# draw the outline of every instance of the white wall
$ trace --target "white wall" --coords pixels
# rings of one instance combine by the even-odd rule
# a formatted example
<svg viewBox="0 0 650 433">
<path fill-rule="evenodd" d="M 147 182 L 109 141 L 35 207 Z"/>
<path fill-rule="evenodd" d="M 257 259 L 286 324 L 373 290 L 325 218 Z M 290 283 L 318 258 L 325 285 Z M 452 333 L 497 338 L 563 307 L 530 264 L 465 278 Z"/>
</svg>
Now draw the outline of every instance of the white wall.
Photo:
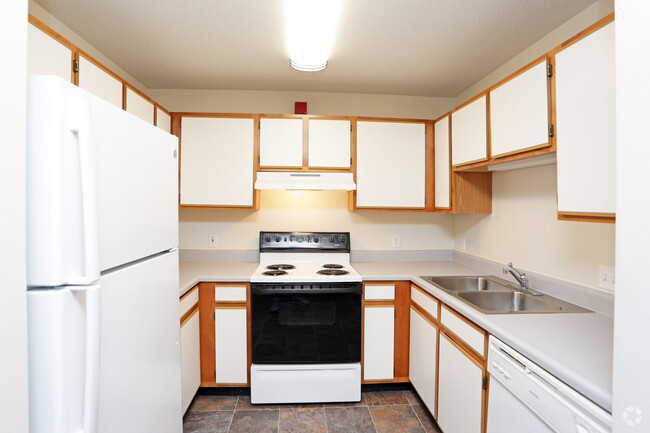
<svg viewBox="0 0 650 433">
<path fill-rule="evenodd" d="M 3 3 L 0 7 L 0 49 L 5 59 L 10 59 L 10 67 L 0 68 L 0 129 L 2 133 L 2 156 L 0 160 L 0 241 L 0 261 L 2 270 L 0 274 L 0 374 L 0 430 L 4 432 L 28 433 L 28 396 L 25 251 L 25 122 L 26 76 L 27 0 L 17 0 Z"/>
<path fill-rule="evenodd" d="M 647 126 L 647 117 L 650 112 L 650 61 L 647 54 L 650 50 L 650 6 L 649 2 L 627 1 L 617 2 L 616 21 L 617 141 L 617 217 L 616 272 L 617 290 L 615 312 L 613 399 L 614 433 L 650 431 L 650 341 L 650 226 L 647 219 L 650 214 L 650 190 L 648 186 L 648 162 L 650 158 L 650 131 Z M 641 417 L 637 416 L 637 407 L 641 412 Z"/>
<path fill-rule="evenodd" d="M 261 209 L 257 211 L 235 210 L 181 210 L 180 215 L 180 249 L 208 249 L 208 234 L 218 235 L 217 248 L 221 250 L 258 250 L 259 231 L 351 231 L 352 248 L 356 250 L 392 250 L 391 241 L 392 234 L 401 236 L 401 250 L 433 250 L 453 248 L 452 225 L 452 215 L 405 212 L 348 212 L 347 207 L 347 193 L 339 191 L 261 191 Z"/>
<path fill-rule="evenodd" d="M 516 266 L 541 274 L 598 289 L 598 264 L 614 266 L 615 225 L 611 224 L 557 221 L 556 187 L 556 165 L 545 166 L 493 173 L 493 190 L 492 213 L 488 215 L 457 215 L 454 221 L 454 233 L 457 244 L 459 238 L 466 237 L 466 253 L 503 263 L 512 262 Z"/>
<path fill-rule="evenodd" d="M 491 86 L 562 43 L 600 19 L 614 12 L 614 0 L 598 0 L 592 5 L 551 32 L 517 55 L 488 75 L 462 92 L 456 99 L 457 106 L 484 90 Z"/>
<path fill-rule="evenodd" d="M 454 107 L 455 98 L 341 93 L 312 92 L 225 90 L 189 90 L 167 89 L 150 89 L 151 96 L 168 110 L 179 112 L 220 112 L 289 114 L 294 113 L 294 101 L 307 101 L 308 114 L 418 118 L 435 119 Z"/>
</svg>

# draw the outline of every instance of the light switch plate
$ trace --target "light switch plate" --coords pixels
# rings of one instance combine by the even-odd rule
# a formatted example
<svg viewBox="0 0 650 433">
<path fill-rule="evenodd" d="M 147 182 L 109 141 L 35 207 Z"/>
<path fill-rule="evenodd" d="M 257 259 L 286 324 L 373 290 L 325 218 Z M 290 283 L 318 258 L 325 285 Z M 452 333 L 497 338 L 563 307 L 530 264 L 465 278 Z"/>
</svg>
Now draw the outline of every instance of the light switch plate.
<svg viewBox="0 0 650 433">
<path fill-rule="evenodd" d="M 392 238 L 392 247 L 395 248 L 400 248 L 401 246 L 401 237 L 398 235 L 393 235 Z"/>
<path fill-rule="evenodd" d="M 213 234 L 209 234 L 208 246 L 211 248 L 216 248 L 217 244 L 217 235 Z"/>
</svg>

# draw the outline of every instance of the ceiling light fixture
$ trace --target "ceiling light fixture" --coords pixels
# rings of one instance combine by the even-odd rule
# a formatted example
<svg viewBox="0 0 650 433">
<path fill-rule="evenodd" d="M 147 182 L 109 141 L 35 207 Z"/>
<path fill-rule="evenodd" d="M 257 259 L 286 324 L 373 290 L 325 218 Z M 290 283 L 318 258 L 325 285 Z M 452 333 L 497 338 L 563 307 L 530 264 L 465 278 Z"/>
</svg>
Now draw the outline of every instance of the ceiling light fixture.
<svg viewBox="0 0 650 433">
<path fill-rule="evenodd" d="M 331 49 L 340 8 L 341 0 L 285 0 L 285 14 L 290 61 L 291 66 L 295 69 L 300 71 L 315 72 L 325 69 Z"/>
</svg>

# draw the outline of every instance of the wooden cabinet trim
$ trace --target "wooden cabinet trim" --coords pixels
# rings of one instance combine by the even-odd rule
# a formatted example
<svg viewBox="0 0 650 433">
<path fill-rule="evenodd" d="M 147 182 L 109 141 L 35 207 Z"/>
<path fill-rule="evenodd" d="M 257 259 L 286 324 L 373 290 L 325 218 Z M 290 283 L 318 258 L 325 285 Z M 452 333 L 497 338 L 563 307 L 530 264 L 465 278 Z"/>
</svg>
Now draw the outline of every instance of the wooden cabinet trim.
<svg viewBox="0 0 650 433">
<path fill-rule="evenodd" d="M 606 214 L 578 213 L 558 212 L 557 215 L 558 220 L 565 221 L 584 222 L 605 223 L 616 224 L 616 218 L 615 214 Z"/>
<path fill-rule="evenodd" d="M 411 304 L 410 308 L 414 311 L 426 321 L 433 326 L 438 330 L 439 330 L 440 324 L 418 304 L 412 301 Z"/>
<path fill-rule="evenodd" d="M 214 284 L 201 282 L 199 285 L 200 338 L 201 366 L 201 386 L 216 386 L 215 377 L 216 366 L 215 337 L 215 326 L 214 313 L 215 309 L 214 296 Z"/>
<path fill-rule="evenodd" d="M 180 322 L 180 326 L 183 327 L 187 321 L 189 321 L 195 314 L 199 312 L 199 306 L 198 301 L 190 310 L 181 317 Z"/>
<path fill-rule="evenodd" d="M 443 324 L 440 334 L 447 340 L 452 344 L 459 350 L 478 367 L 485 372 L 485 361 L 481 358 L 477 357 L 476 352 L 470 348 L 465 344 L 461 342 L 456 340 L 457 336 L 455 334 L 448 332 L 447 327 L 446 329 Z"/>
<path fill-rule="evenodd" d="M 549 52 L 555 54 L 565 49 L 579 41 L 583 39 L 612 22 L 615 21 L 615 12 L 612 13 L 603 18 L 596 22 L 562 43 Z"/>
</svg>

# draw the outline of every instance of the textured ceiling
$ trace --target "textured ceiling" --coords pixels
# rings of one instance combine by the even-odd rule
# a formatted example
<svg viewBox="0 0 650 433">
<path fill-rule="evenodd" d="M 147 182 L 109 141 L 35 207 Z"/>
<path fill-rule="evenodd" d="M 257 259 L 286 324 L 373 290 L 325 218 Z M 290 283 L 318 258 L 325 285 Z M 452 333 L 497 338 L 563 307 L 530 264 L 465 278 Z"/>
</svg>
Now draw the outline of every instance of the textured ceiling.
<svg viewBox="0 0 650 433">
<path fill-rule="evenodd" d="M 43 7 L 149 88 L 283 90 L 370 93 L 454 97 L 540 38 L 590 5 L 593 0 L 344 0 L 337 34 L 327 68 L 317 74 L 291 70 L 284 38 L 282 0 L 35 0 Z"/>
</svg>

